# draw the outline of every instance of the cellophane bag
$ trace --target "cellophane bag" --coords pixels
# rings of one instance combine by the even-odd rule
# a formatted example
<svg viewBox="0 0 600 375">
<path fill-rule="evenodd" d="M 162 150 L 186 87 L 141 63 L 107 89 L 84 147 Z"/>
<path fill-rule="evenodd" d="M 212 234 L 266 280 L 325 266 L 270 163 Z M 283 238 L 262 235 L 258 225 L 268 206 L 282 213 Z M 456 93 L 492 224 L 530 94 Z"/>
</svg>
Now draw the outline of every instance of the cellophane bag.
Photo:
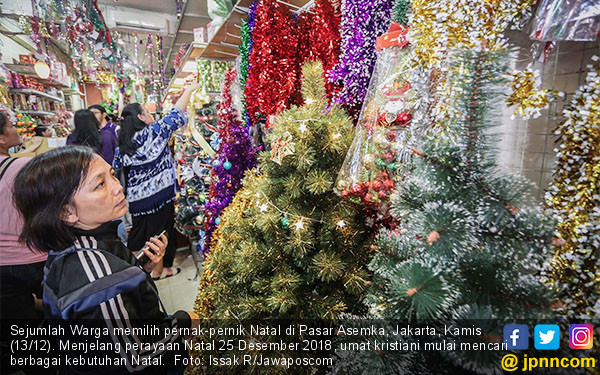
<svg viewBox="0 0 600 375">
<path fill-rule="evenodd" d="M 368 205 L 373 206 L 381 212 L 387 211 L 390 193 L 406 171 L 405 166 L 411 155 L 410 148 L 415 146 L 417 137 L 411 125 L 418 101 L 417 94 L 409 79 L 411 72 L 411 59 L 410 46 L 405 38 L 407 29 L 401 28 L 400 42 L 394 42 L 392 46 L 386 46 L 381 49 L 378 41 L 377 60 L 356 128 L 356 135 L 346 157 L 336 183 L 336 192 L 344 198 L 359 200 Z"/>
<path fill-rule="evenodd" d="M 598 38 L 600 31 L 600 1 L 596 0 L 542 0 L 537 10 L 533 25 L 533 29 L 530 35 L 532 39 L 543 41 L 594 41 Z"/>
</svg>

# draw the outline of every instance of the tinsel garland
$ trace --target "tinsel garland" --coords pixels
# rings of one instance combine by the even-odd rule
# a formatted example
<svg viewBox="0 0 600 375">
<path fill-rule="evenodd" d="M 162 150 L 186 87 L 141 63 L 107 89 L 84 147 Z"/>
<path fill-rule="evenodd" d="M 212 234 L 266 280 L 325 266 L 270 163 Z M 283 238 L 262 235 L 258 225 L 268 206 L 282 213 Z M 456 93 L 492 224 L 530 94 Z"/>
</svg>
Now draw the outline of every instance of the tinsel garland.
<svg viewBox="0 0 600 375">
<path fill-rule="evenodd" d="M 550 269 L 550 280 L 559 292 L 561 309 L 570 317 L 580 319 L 600 318 L 600 135 L 600 59 L 595 55 L 595 65 L 587 76 L 586 82 L 576 93 L 569 108 L 563 112 L 567 119 L 555 132 L 559 136 L 558 159 L 555 169 L 553 182 L 546 194 L 547 205 L 552 208 L 559 223 L 557 229 L 558 235 L 566 244 L 557 248 Z"/>
<path fill-rule="evenodd" d="M 411 0 L 412 11 L 409 16 L 409 38 L 413 47 L 415 71 L 429 81 L 420 91 L 434 93 L 426 99 L 429 110 L 424 114 L 422 124 L 440 124 L 447 118 L 457 115 L 447 104 L 450 99 L 462 96 L 456 87 L 449 86 L 444 73 L 447 63 L 447 52 L 458 48 L 465 49 L 483 46 L 491 51 L 504 49 L 508 43 L 504 33 L 508 27 L 518 27 L 520 22 L 530 16 L 535 0 L 491 0 L 487 1 L 475 0 Z M 413 78 L 412 82 L 420 81 Z"/>
<path fill-rule="evenodd" d="M 211 237 L 220 221 L 219 217 L 224 209 L 230 204 L 235 194 L 240 188 L 245 171 L 254 167 L 256 163 L 256 159 L 247 128 L 240 119 L 233 105 L 232 90 L 232 85 L 237 76 L 235 69 L 231 66 L 225 74 L 222 92 L 217 114 L 218 118 L 217 126 L 220 140 L 218 156 L 213 163 L 213 177 L 209 194 L 209 200 L 206 204 L 205 209 L 206 220 L 205 224 L 206 240 L 204 250 L 206 254 L 210 249 Z"/>
<path fill-rule="evenodd" d="M 357 117 L 369 83 L 376 59 L 375 49 L 376 37 L 381 35 L 387 31 L 391 20 L 390 16 L 393 0 L 348 0 L 343 2 L 341 26 L 341 54 L 339 63 L 330 72 L 330 80 L 343 85 L 342 89 L 336 97 L 336 102 L 343 105 L 353 116 Z"/>
<path fill-rule="evenodd" d="M 248 115 L 246 101 L 246 85 L 250 68 L 250 55 L 252 51 L 253 44 L 252 33 L 254 29 L 256 21 L 256 10 L 258 3 L 257 1 L 253 1 L 249 8 L 248 20 L 243 20 L 241 28 L 241 43 L 239 47 L 241 57 L 239 70 L 240 74 L 240 85 L 242 92 L 243 119 L 247 126 L 251 126 L 251 122 Z"/>
<path fill-rule="evenodd" d="M 340 90 L 340 86 L 329 80 L 329 71 L 334 68 L 339 61 L 341 40 L 340 32 L 341 14 L 340 9 L 333 6 L 330 0 L 316 0 L 313 10 L 314 14 L 311 24 L 310 33 L 310 50 L 312 55 L 322 63 L 326 80 L 326 91 L 328 99 L 331 100 L 335 94 Z"/>
<path fill-rule="evenodd" d="M 291 96 L 297 91 L 298 67 L 297 58 L 298 37 L 294 21 L 290 18 L 288 7 L 274 0 L 262 0 L 258 5 L 256 11 L 256 25 L 252 33 L 252 51 L 250 55 L 250 69 L 245 91 L 248 114 L 253 123 L 262 118 L 267 118 L 289 107 L 291 103 Z"/>
</svg>

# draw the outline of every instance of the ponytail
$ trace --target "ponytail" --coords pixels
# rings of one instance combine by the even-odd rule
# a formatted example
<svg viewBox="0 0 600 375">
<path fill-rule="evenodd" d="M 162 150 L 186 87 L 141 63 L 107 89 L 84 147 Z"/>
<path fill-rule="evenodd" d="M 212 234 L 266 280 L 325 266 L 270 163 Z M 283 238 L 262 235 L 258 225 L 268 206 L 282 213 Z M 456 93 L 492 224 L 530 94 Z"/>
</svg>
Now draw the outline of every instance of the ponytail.
<svg viewBox="0 0 600 375">
<path fill-rule="evenodd" d="M 121 114 L 122 118 L 120 125 L 120 129 L 118 139 L 119 150 L 122 155 L 133 155 L 139 146 L 133 142 L 133 138 L 136 132 L 147 126 L 147 125 L 137 117 L 142 114 L 142 106 L 138 103 L 132 103 L 125 106 Z"/>
</svg>

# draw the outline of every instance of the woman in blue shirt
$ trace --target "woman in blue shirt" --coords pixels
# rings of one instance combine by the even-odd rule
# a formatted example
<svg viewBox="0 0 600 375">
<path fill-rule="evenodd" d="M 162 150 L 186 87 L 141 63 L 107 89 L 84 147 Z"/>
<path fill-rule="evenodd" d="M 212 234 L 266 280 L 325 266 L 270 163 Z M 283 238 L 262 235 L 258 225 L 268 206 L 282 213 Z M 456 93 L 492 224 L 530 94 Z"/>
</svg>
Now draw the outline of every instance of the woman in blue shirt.
<svg viewBox="0 0 600 375">
<path fill-rule="evenodd" d="M 156 122 L 145 108 L 138 103 L 128 104 L 122 111 L 122 119 L 113 165 L 115 169 L 123 168 L 126 176 L 126 195 L 132 217 L 132 226 L 127 245 L 130 250 L 137 251 L 142 248 L 149 237 L 159 234 L 162 230 L 166 230 L 170 239 L 163 261 L 153 271 L 153 279 L 160 279 L 174 275 L 180 272 L 179 268 L 175 270 L 171 268 L 175 254 L 174 205 L 176 182 L 175 167 L 168 143 L 174 131 L 187 124 L 188 118 L 184 111 L 188 104 L 191 94 L 199 87 L 197 83 L 187 87 L 168 115 Z"/>
</svg>

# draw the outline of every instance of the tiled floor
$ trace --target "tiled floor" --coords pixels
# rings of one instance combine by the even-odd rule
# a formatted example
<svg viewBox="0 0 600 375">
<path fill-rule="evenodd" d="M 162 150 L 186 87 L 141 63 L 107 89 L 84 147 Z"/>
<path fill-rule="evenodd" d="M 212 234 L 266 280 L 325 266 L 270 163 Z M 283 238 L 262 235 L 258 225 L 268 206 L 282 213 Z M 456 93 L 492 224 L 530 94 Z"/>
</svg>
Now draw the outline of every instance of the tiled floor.
<svg viewBox="0 0 600 375">
<path fill-rule="evenodd" d="M 159 290 L 159 294 L 168 313 L 171 314 L 179 310 L 192 311 L 199 286 L 200 277 L 197 273 L 192 256 L 188 250 L 177 252 L 174 262 L 174 267 L 178 267 L 182 269 L 180 274 L 161 280 L 155 282 Z M 199 268 L 201 269 L 202 264 L 199 264 Z"/>
</svg>

